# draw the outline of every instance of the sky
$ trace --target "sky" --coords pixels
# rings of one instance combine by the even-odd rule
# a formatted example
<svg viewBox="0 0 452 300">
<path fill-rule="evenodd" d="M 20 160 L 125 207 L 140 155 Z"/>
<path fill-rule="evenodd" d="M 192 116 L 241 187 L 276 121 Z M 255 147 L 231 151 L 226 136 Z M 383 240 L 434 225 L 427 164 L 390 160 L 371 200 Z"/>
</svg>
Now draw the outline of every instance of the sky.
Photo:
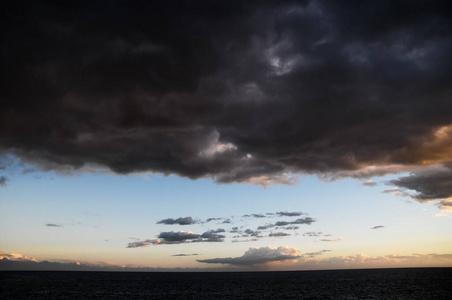
<svg viewBox="0 0 452 300">
<path fill-rule="evenodd" d="M 216 271 L 261 271 L 407 267 L 452 267 L 452 60 L 452 17 L 446 1 L 266 1 L 172 1 L 17 1 L 0 15 L 3 21 L 0 52 L 0 222 L 0 270 Z"/>
</svg>

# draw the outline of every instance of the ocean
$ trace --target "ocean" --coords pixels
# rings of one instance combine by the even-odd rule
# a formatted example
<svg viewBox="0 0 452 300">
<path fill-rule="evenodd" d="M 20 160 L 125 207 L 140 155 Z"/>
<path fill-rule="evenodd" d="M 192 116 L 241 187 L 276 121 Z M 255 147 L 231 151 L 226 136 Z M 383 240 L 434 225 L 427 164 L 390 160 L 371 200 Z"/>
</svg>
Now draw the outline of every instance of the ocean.
<svg viewBox="0 0 452 300">
<path fill-rule="evenodd" d="M 452 299 L 452 268 L 408 268 L 404 269 L 335 270 L 322 271 L 258 272 L 217 272 L 213 273 L 201 272 L 178 273 L 142 272 L 80 272 L 26 271 L 0 271 L 0 299 L 7 299 L 351 299 Z"/>
</svg>

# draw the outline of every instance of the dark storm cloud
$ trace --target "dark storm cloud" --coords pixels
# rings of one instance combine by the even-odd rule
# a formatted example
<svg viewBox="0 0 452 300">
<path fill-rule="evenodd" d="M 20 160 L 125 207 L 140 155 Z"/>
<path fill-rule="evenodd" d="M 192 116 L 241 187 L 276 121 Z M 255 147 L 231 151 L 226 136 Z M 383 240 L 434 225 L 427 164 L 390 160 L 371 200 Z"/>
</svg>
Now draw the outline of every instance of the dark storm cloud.
<svg viewBox="0 0 452 300">
<path fill-rule="evenodd" d="M 452 196 L 452 163 L 449 162 L 440 167 L 436 167 L 412 173 L 408 176 L 402 177 L 391 181 L 388 183 L 403 189 L 417 192 L 411 197 L 421 202 L 451 198 Z"/>
<path fill-rule="evenodd" d="M 350 172 L 373 166 L 384 173 L 379 167 L 394 165 L 409 166 L 452 159 L 450 148 L 452 116 L 451 88 L 452 63 L 451 12 L 446 1 L 259 1 L 94 1 L 71 2 L 19 1 L 0 14 L 2 18 L 0 84 L 0 152 L 13 154 L 45 170 L 68 171 L 90 167 L 109 169 L 114 173 L 151 172 L 180 175 L 191 178 L 210 177 L 219 182 L 246 182 L 265 185 L 296 182 L 289 174 Z"/>
<path fill-rule="evenodd" d="M 174 219 L 170 218 L 161 220 L 156 223 L 158 224 L 173 225 L 177 224 L 178 225 L 189 225 L 194 224 L 197 222 L 193 220 L 192 217 L 183 217 L 185 218 L 179 217 L 181 218 Z"/>
</svg>

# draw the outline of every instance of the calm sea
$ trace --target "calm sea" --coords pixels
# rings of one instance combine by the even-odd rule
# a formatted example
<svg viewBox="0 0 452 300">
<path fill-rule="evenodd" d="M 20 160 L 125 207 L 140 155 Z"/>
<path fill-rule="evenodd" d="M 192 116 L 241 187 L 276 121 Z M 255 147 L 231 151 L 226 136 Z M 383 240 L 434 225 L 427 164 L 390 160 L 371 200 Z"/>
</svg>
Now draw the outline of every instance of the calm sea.
<svg viewBox="0 0 452 300">
<path fill-rule="evenodd" d="M 418 268 L 414 269 L 389 269 L 277 272 L 203 273 L 175 273 L 77 272 L 0 271 L 0 299 L 7 299 L 452 299 L 452 268 Z"/>
</svg>

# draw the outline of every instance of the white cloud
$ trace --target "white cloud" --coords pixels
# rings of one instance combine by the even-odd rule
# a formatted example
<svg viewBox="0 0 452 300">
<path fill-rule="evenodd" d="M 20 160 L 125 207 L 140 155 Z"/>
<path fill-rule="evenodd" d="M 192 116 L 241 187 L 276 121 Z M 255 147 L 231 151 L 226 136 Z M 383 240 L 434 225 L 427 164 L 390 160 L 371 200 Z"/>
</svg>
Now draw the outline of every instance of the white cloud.
<svg viewBox="0 0 452 300">
<path fill-rule="evenodd" d="M 284 246 L 277 247 L 266 246 L 268 247 L 254 248 L 250 248 L 246 251 L 244 255 L 240 257 L 230 258 L 232 257 L 224 258 L 215 258 L 211 259 L 197 260 L 198 262 L 214 264 L 226 264 L 244 266 L 249 266 L 268 263 L 278 261 L 294 260 L 300 257 L 300 253 L 297 249 Z"/>
</svg>

